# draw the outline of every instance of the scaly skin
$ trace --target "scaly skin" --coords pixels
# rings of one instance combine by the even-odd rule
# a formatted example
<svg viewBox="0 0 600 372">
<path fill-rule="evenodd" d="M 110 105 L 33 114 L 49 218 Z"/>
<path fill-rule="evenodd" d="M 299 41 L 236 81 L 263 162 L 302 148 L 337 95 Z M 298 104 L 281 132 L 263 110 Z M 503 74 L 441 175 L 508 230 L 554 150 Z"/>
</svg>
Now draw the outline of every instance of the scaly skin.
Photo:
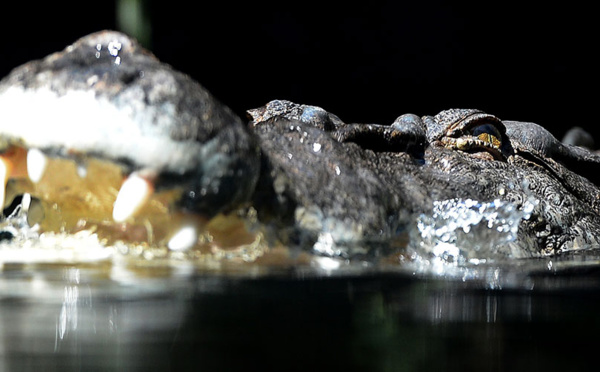
<svg viewBox="0 0 600 372">
<path fill-rule="evenodd" d="M 274 100 L 261 108 L 249 111 L 252 121 L 246 128 L 236 115 L 215 100 L 199 83 L 161 62 L 124 34 L 107 31 L 86 36 L 64 50 L 17 68 L 0 82 L 0 175 L 9 186 L 43 199 L 51 209 L 62 192 L 44 181 L 45 166 L 54 169 L 55 184 L 71 192 L 73 182 L 98 191 L 81 190 L 61 202 L 82 205 L 70 215 L 75 229 L 86 223 L 104 225 L 113 221 L 120 232 L 125 224 L 133 224 L 151 240 L 162 226 L 172 224 L 162 235 L 165 242 L 180 227 L 172 215 L 194 224 L 198 215 L 211 216 L 253 204 L 261 220 L 278 232 L 281 240 L 311 246 L 324 236 L 340 244 L 367 246 L 372 242 L 386 244 L 403 234 L 419 214 L 431 213 L 433 201 L 460 198 L 489 202 L 499 199 L 521 206 L 530 196 L 540 200 L 530 219 L 522 221 L 516 243 L 525 256 L 553 253 L 600 243 L 600 156 L 582 148 L 561 143 L 537 124 L 505 121 L 477 110 L 452 109 L 433 116 L 401 115 L 392 125 L 348 124 L 319 107 Z M 85 166 L 93 163 L 105 184 L 86 175 Z M 195 244 L 193 233 L 182 249 Z M 59 159 L 48 166 L 44 159 Z M 0 199 L 10 201 L 3 192 Z M 157 221 L 149 228 L 147 221 Z"/>
<path fill-rule="evenodd" d="M 413 221 L 417 214 L 430 213 L 433 201 L 464 197 L 488 203 L 496 199 L 513 202 L 519 207 L 530 195 L 539 200 L 531 218 L 521 223 L 516 243 L 525 256 L 548 254 L 598 244 L 600 239 L 600 188 L 585 177 L 600 169 L 600 158 L 589 151 L 562 144 L 541 127 L 530 123 L 504 122 L 493 116 L 476 110 L 454 110 L 443 111 L 434 117 L 426 116 L 422 118 L 409 114 L 401 116 L 392 125 L 340 124 L 333 126 L 299 120 L 301 114 L 291 118 L 283 114 L 270 116 L 266 122 L 249 111 L 254 120 L 252 127 L 258 138 L 269 172 L 263 172 L 263 177 L 281 181 L 279 188 L 272 193 L 272 204 L 281 206 L 277 213 L 292 214 L 299 209 L 315 211 L 321 220 L 342 221 L 363 240 L 388 239 Z M 585 161 L 589 166 L 582 175 L 560 163 L 565 159 L 572 162 Z M 278 106 L 286 105 L 297 110 L 311 107 L 279 100 Z M 312 226 L 301 226 L 309 231 Z M 302 225 L 302 221 L 296 218 L 296 223 Z"/>
</svg>

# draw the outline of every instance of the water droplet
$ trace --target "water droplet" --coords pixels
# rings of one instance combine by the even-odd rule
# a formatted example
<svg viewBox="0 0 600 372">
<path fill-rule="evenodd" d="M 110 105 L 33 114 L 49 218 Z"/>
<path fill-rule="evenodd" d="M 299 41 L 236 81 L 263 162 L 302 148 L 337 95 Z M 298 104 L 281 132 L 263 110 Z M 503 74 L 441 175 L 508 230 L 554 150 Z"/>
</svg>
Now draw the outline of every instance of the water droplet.
<svg viewBox="0 0 600 372">
<path fill-rule="evenodd" d="M 122 45 L 120 42 L 116 41 L 110 41 L 108 45 L 108 50 L 110 55 L 115 57 L 119 55 L 118 54 L 122 47 Z"/>
<path fill-rule="evenodd" d="M 121 58 L 119 55 L 120 50 L 121 52 L 122 45 L 123 44 L 116 40 L 109 42 L 108 47 L 108 51 L 111 56 L 115 57 L 114 64 L 119 65 L 121 64 Z"/>
<path fill-rule="evenodd" d="M 339 166 L 337 164 L 335 167 L 335 171 L 336 175 L 340 175 L 341 174 L 341 170 Z"/>
</svg>

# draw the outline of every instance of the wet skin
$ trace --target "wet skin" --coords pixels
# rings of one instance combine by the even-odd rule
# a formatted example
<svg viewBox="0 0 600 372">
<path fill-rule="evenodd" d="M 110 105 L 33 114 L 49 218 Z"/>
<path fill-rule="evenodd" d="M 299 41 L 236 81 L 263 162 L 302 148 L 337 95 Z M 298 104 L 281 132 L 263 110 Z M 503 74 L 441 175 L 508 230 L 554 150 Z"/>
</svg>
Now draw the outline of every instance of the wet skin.
<svg viewBox="0 0 600 372">
<path fill-rule="evenodd" d="M 0 82 L 0 176 L 6 187 L 0 199 L 6 206 L 14 195 L 27 192 L 44 203 L 45 213 L 42 224 L 45 229 L 70 232 L 85 228 L 106 229 L 116 237 L 168 246 L 176 250 L 186 250 L 199 243 L 197 230 L 215 215 L 254 209 L 267 230 L 284 243 L 312 247 L 322 239 L 344 246 L 390 245 L 414 224 L 417 215 L 430 213 L 434 201 L 461 198 L 488 202 L 498 199 L 513 203 L 519 208 L 530 196 L 540 200 L 530 219 L 522 221 L 517 240 L 499 252 L 519 257 L 554 253 L 598 244 L 600 237 L 600 158 L 588 150 L 558 142 L 552 135 L 537 124 L 505 121 L 477 110 L 450 109 L 433 116 L 402 115 L 391 125 L 346 123 L 319 107 L 276 101 L 248 112 L 251 122 L 246 124 L 191 78 L 162 63 L 124 34 L 106 31 L 84 37 L 63 51 L 18 67 Z"/>
<path fill-rule="evenodd" d="M 498 199 L 512 202 L 519 206 L 531 195 L 539 200 L 532 217 L 521 223 L 517 241 L 508 247 L 500 248 L 507 254 L 526 256 L 552 253 L 598 244 L 600 237 L 600 188 L 592 182 L 600 169 L 600 157 L 579 147 L 562 144 L 543 128 L 533 123 L 505 121 L 477 110 L 447 110 L 433 116 L 402 115 L 392 125 L 358 124 L 345 124 L 340 119 L 317 108 L 284 101 L 275 101 L 262 108 L 249 111 L 252 120 L 252 131 L 257 135 L 269 173 L 262 175 L 280 186 L 273 191 L 272 203 L 256 202 L 277 205 L 291 215 L 290 208 L 296 212 L 295 222 L 306 230 L 322 230 L 326 223 L 314 224 L 314 221 L 339 221 L 357 237 L 367 240 L 388 239 L 415 221 L 416 214 L 430 213 L 434 200 L 465 198 L 488 202 Z M 298 218 L 298 209 L 311 212 L 313 219 Z"/>
<path fill-rule="evenodd" d="M 118 32 L 104 31 L 81 38 L 64 50 L 16 68 L 0 82 L 0 180 L 6 188 L 0 187 L 0 204 L 8 205 L 16 194 L 29 193 L 44 205 L 43 229 L 72 232 L 82 228 L 107 229 L 120 238 L 163 245 L 181 228 L 188 236 L 186 247 L 193 246 L 197 232 L 190 233 L 186 225 L 200 226 L 213 216 L 235 210 L 246 201 L 255 186 L 259 163 L 258 149 L 244 128 L 244 122 L 190 77 L 162 63 L 134 40 Z"/>
</svg>

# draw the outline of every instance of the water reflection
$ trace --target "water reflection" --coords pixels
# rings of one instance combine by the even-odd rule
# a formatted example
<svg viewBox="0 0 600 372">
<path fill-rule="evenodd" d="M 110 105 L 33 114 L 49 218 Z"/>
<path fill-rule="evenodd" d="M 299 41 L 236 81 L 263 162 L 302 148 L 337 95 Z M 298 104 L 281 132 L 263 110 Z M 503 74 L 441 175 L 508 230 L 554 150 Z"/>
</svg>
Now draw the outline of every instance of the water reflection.
<svg viewBox="0 0 600 372">
<path fill-rule="evenodd" d="M 48 371 L 127 370 L 136 370 L 137 366 L 150 366 L 144 356 L 149 352 L 154 366 L 165 367 L 169 351 L 163 348 L 172 342 L 187 308 L 187 291 L 179 290 L 172 293 L 162 288 L 158 290 L 152 288 L 152 279 L 143 285 L 128 287 L 102 278 L 104 269 L 72 266 L 64 267 L 42 267 L 33 268 L 21 267 L 6 267 L 0 278 L 0 311 L 0 371 L 17 371 L 40 370 Z M 178 287 L 171 285 L 174 290 Z"/>
<path fill-rule="evenodd" d="M 373 272 L 361 275 L 337 275 L 321 271 L 291 272 L 257 276 L 189 273 L 182 277 L 181 271 L 154 267 L 130 269 L 127 278 L 104 265 L 4 266 L 0 282 L 0 371 L 62 371 L 201 370 L 205 371 L 266 370 L 328 370 L 365 371 L 391 370 L 504 369 L 514 366 L 516 357 L 524 366 L 549 369 L 579 366 L 595 352 L 585 336 L 600 331 L 600 324 L 596 320 L 600 305 L 599 275 L 594 269 L 579 273 L 532 275 L 528 288 L 491 289 L 483 282 L 427 277 L 395 272 Z M 575 361 L 572 353 L 551 351 L 566 340 L 578 352 Z M 508 274 L 497 268 L 499 281 Z"/>
<path fill-rule="evenodd" d="M 67 268 L 64 276 L 67 282 L 72 283 L 72 285 L 66 285 L 64 289 L 64 295 L 62 307 L 58 319 L 56 327 L 56 334 L 55 351 L 59 350 L 59 347 L 69 332 L 73 332 L 77 331 L 79 306 L 79 287 L 80 273 L 78 268 Z M 88 306 L 91 306 L 91 293 L 88 296 Z"/>
</svg>

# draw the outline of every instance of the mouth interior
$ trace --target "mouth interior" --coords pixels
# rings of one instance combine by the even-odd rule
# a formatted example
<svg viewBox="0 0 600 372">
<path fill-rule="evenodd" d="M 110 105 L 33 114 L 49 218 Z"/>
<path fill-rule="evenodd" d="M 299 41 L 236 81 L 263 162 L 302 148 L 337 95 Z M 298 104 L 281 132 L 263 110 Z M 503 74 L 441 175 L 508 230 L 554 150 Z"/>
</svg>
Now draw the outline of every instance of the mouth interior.
<svg viewBox="0 0 600 372">
<path fill-rule="evenodd" d="M 110 245 L 119 241 L 129 244 L 157 247 L 167 247 L 171 238 L 184 227 L 192 227 L 198 236 L 194 249 L 205 253 L 220 249 L 232 249 L 244 244 L 250 244 L 258 238 L 247 231 L 244 219 L 234 214 L 226 216 L 220 215 L 210 220 L 199 215 L 182 210 L 177 204 L 185 190 L 177 187 L 166 188 L 155 191 L 136 213 L 133 217 L 122 223 L 115 222 L 113 218 L 113 207 L 121 186 L 128 175 L 128 170 L 120 164 L 105 160 L 89 157 L 82 161 L 58 157 L 48 157 L 43 173 L 34 183 L 28 176 L 26 160 L 13 167 L 6 184 L 5 195 L 5 205 L 9 205 L 19 195 L 30 194 L 36 203 L 35 216 L 28 216 L 31 225 L 38 224 L 40 232 L 55 232 L 74 233 L 84 230 L 95 231 L 105 244 Z M 28 149 L 14 146 L 9 150 L 13 153 L 27 153 Z"/>
</svg>

